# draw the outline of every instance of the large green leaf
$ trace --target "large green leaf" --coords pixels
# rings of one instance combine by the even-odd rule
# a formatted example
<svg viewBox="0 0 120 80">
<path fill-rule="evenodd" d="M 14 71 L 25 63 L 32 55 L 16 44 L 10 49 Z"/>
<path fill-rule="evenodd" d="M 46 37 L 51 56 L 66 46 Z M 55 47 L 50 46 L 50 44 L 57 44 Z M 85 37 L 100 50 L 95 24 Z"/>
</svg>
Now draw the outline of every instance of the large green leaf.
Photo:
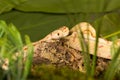
<svg viewBox="0 0 120 80">
<path fill-rule="evenodd" d="M 16 11 L 11 11 L 11 12 L 0 15 L 0 19 L 4 20 L 8 23 L 12 23 L 16 26 L 17 26 L 19 30 L 20 30 L 23 35 L 26 34 L 28 34 L 32 39 L 34 41 L 38 40 L 46 35 L 50 32 L 57 28 L 62 26 L 65 25 L 69 27 L 71 27 L 77 23 L 79 23 L 81 21 L 87 21 L 91 22 L 95 19 L 97 18 L 95 17 L 100 17 L 96 14 L 97 15 L 94 15 L 90 16 L 92 15 L 87 16 L 87 20 L 85 20 L 85 16 L 87 15 L 80 13 L 82 14 L 53 14 L 37 13 L 27 13 Z"/>
<path fill-rule="evenodd" d="M 73 12 L 71 13 L 80 12 L 101 12 L 112 11 L 120 8 L 120 0 L 28 0 L 28 1 L 16 7 L 16 9 L 24 11 L 38 11 L 36 12 L 40 11 L 45 12 L 60 13 L 64 13 Z"/>
<path fill-rule="evenodd" d="M 64 25 L 69 26 L 67 27 L 71 27 L 78 23 L 82 21 L 87 21 L 93 23 L 93 21 L 94 21 L 99 18 L 103 18 L 104 22 L 102 29 L 102 33 L 103 35 L 107 35 L 107 34 L 111 33 L 120 29 L 119 24 L 120 26 L 119 20 L 120 22 L 120 18 L 119 14 L 115 13 L 113 13 L 106 15 L 102 17 L 101 13 L 99 14 L 92 14 L 86 15 L 82 13 L 78 14 L 53 14 L 37 13 L 30 13 L 15 11 L 10 11 L 12 12 L 2 14 L 1 16 L 0 14 L 0 19 L 4 20 L 8 23 L 12 23 L 16 26 L 17 26 L 19 30 L 22 34 L 23 35 L 27 34 L 31 37 L 32 41 L 34 41 L 38 40 L 42 38 L 49 33 L 54 30 Z"/>
<path fill-rule="evenodd" d="M 0 0 L 0 14 L 4 12 L 10 11 L 11 9 L 23 2 L 27 0 Z"/>
<path fill-rule="evenodd" d="M 106 15 L 104 15 L 104 16 L 97 19 L 94 23 L 98 23 L 102 18 L 102 24 L 100 25 L 102 30 L 101 29 L 101 33 L 103 36 L 107 36 L 108 35 L 119 31 L 120 33 L 120 13 L 119 12 L 117 13 L 110 13 Z M 120 34 L 116 35 L 113 36 L 117 36 L 120 37 Z"/>
<path fill-rule="evenodd" d="M 49 14 L 37 13 L 25 13 L 17 11 L 11 11 L 13 12 L 6 13 L 0 16 L 0 19 L 4 20 L 8 23 L 12 23 L 11 22 L 17 26 L 20 31 L 23 35 L 26 34 L 27 34 L 31 37 L 33 41 L 36 40 L 38 40 L 46 35 L 50 32 L 59 27 L 67 24 L 68 22 L 69 24 L 69 21 L 66 15 Z"/>
</svg>

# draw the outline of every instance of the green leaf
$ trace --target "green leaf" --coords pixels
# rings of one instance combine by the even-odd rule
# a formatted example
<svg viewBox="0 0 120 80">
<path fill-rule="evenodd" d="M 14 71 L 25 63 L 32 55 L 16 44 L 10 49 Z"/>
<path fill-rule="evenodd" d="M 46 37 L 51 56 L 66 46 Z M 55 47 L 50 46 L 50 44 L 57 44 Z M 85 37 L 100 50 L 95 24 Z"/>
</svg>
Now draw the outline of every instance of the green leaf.
<svg viewBox="0 0 120 80">
<path fill-rule="evenodd" d="M 22 34 L 22 35 L 27 34 L 31 37 L 31 39 L 35 41 L 38 40 L 46 35 L 50 32 L 58 28 L 59 27 L 63 26 L 64 25 L 68 24 L 69 20 L 66 18 L 69 16 L 63 15 L 54 15 L 50 14 L 34 13 L 24 13 L 16 11 L 12 11 L 14 12 L 7 13 L 0 16 L 0 19 L 2 19 L 6 21 L 7 23 L 11 23 L 11 22 L 17 26 L 19 30 Z"/>
<path fill-rule="evenodd" d="M 55 14 L 39 13 L 33 12 L 29 13 L 16 11 L 11 11 L 11 12 L 0 15 L 0 19 L 2 19 L 6 21 L 7 23 L 11 23 L 12 22 L 16 27 L 17 25 L 18 30 L 21 32 L 23 39 L 25 34 L 26 34 L 30 36 L 32 41 L 36 41 L 39 40 L 54 30 L 62 26 L 64 26 L 64 25 L 69 27 L 70 28 L 74 26 L 76 24 L 82 21 L 86 21 L 92 23 L 94 22 L 92 21 L 98 22 L 100 18 L 104 18 L 101 20 L 103 20 L 101 32 L 100 34 L 102 34 L 104 36 L 108 35 L 114 32 L 119 30 L 120 28 L 120 22 L 119 24 L 120 18 L 120 14 L 117 12 L 108 13 L 108 15 L 106 12 L 106 16 L 105 14 L 103 17 L 101 13 L 98 14 L 98 13 L 87 14 L 90 15 L 86 17 L 86 15 L 82 13 L 76 14 Z"/>
<path fill-rule="evenodd" d="M 4 12 L 7 12 L 14 8 L 16 6 L 20 4 L 25 1 L 27 0 L 0 0 L 0 14 Z"/>
<path fill-rule="evenodd" d="M 101 34 L 104 36 L 109 36 L 109 34 L 117 32 L 119 32 L 120 28 L 120 21 L 119 23 L 120 19 L 120 14 L 118 13 L 110 13 L 106 15 L 105 15 L 102 17 L 98 18 L 95 22 L 97 23 L 102 19 L 103 20 L 101 26 Z M 120 37 L 120 34 L 116 34 L 118 35 L 113 35 L 116 36 Z"/>
<path fill-rule="evenodd" d="M 38 12 L 42 11 L 43 12 L 58 13 L 65 13 L 72 12 L 70 13 L 81 12 L 87 12 L 85 13 L 92 12 L 106 12 L 115 10 L 120 8 L 120 4 L 119 6 L 120 0 L 29 0 L 24 3 L 16 7 L 15 8 L 22 11 L 30 11 L 34 12 L 32 11 Z"/>
<path fill-rule="evenodd" d="M 76 24 L 82 21 L 85 21 L 85 14 L 82 13 L 78 14 L 52 14 L 36 13 L 28 13 L 16 11 L 11 11 L 11 12 L 4 14 L 0 15 L 0 19 L 2 19 L 6 21 L 7 23 L 11 23 L 11 22 L 15 25 L 16 25 L 19 30 L 23 36 L 24 35 L 26 34 L 29 35 L 31 37 L 32 41 L 34 41 L 38 40 L 42 38 L 46 35 L 53 31 L 54 30 L 62 26 L 66 26 L 71 27 Z M 90 16 L 92 15 L 88 16 L 86 21 L 92 21 L 96 18 L 94 18 Z M 94 15 L 94 17 L 97 17 L 97 15 Z"/>
</svg>

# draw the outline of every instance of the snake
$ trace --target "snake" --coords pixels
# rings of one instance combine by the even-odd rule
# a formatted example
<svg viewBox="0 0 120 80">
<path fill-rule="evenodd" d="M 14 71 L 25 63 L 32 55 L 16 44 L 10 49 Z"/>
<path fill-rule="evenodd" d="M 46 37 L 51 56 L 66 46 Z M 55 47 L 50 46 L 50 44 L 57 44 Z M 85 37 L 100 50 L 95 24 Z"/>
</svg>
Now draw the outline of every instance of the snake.
<svg viewBox="0 0 120 80">
<path fill-rule="evenodd" d="M 78 24 L 73 27 L 70 31 L 71 32 L 72 32 L 71 36 L 66 37 L 68 40 L 67 44 L 71 47 L 77 50 L 82 51 L 82 49 L 79 36 L 80 35 L 77 35 L 81 33 L 78 33 L 79 28 L 83 34 L 85 43 L 89 44 L 88 49 L 89 47 L 89 54 L 94 55 L 95 51 L 94 53 L 95 49 L 96 39 L 96 32 L 94 28 L 89 23 L 85 22 L 82 22 Z M 100 37 L 98 39 L 97 53 L 96 56 L 99 57 L 101 57 L 107 59 L 112 59 L 113 57 L 112 53 L 110 52 L 112 52 L 111 49 L 114 44 L 113 42 Z M 118 40 L 120 39 L 116 40 L 116 44 L 118 48 L 120 45 L 120 40 Z"/>
<path fill-rule="evenodd" d="M 34 50 L 34 52 L 37 47 L 37 45 L 44 41 L 49 42 L 50 42 L 55 39 L 58 40 L 61 38 L 64 38 L 68 40 L 66 43 L 68 45 L 73 48 L 77 50 L 82 51 L 81 43 L 80 42 L 80 38 L 78 36 L 79 32 L 78 34 L 78 30 L 82 30 L 80 31 L 82 32 L 84 37 L 85 43 L 89 44 L 89 54 L 94 55 L 95 46 L 96 42 L 96 31 L 92 25 L 87 22 L 80 22 L 69 30 L 70 29 L 66 26 L 63 26 L 47 35 L 47 36 L 40 40 L 35 42 L 33 42 Z M 113 42 L 100 37 L 98 39 L 98 45 L 97 52 L 96 56 L 99 57 L 101 57 L 107 59 L 112 59 L 111 48 L 111 47 L 113 44 Z M 28 46 L 26 46 L 22 49 L 26 52 L 28 48 L 26 47 Z M 120 40 L 118 40 L 117 43 L 117 45 L 120 45 Z"/>
<path fill-rule="evenodd" d="M 38 47 L 38 45 L 45 41 L 46 42 L 51 42 L 55 40 L 58 40 L 62 38 L 66 39 L 68 40 L 64 43 L 66 44 L 72 48 L 80 51 L 83 51 L 81 45 L 80 40 L 83 39 L 79 37 L 79 35 L 80 33 L 78 32 L 81 32 L 84 38 L 85 44 L 87 44 L 85 43 L 89 44 L 88 48 L 89 50 L 89 54 L 94 55 L 95 55 L 94 53 L 95 49 L 96 45 L 95 47 L 96 41 L 96 31 L 92 25 L 87 22 L 81 22 L 79 23 L 78 24 L 74 26 L 70 29 L 66 26 L 63 26 L 59 28 L 56 30 L 55 30 L 47 35 L 47 36 L 40 40 L 32 43 L 32 44 L 34 48 L 34 52 L 36 52 L 36 50 Z M 97 57 L 101 57 L 107 59 L 112 59 L 113 55 L 111 53 L 111 46 L 114 45 L 114 42 L 107 40 L 103 38 L 99 37 L 98 40 L 97 54 L 96 55 Z M 6 70 L 9 69 L 6 67 L 8 67 L 7 65 L 9 64 L 8 59 L 6 60 L 5 58 L 5 62 L 2 67 L 2 68 Z M 28 46 L 24 46 L 23 48 L 24 54 L 24 59 L 27 55 Z M 120 45 L 120 40 L 119 38 L 116 42 L 117 47 L 119 47 Z M 15 55 L 16 56 L 20 55 L 19 54 L 18 51 Z"/>
</svg>

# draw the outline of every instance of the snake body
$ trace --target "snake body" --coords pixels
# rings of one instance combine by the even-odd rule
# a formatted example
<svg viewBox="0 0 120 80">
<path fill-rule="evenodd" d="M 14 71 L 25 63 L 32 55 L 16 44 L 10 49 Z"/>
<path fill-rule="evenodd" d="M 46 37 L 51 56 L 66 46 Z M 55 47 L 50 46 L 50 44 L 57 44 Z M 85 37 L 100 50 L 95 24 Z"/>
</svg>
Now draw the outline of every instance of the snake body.
<svg viewBox="0 0 120 80">
<path fill-rule="evenodd" d="M 60 38 L 64 38 L 68 40 L 66 43 L 67 45 L 77 50 L 82 51 L 81 45 L 80 43 L 80 39 L 78 37 L 78 33 L 79 35 L 78 30 L 80 29 L 83 34 L 85 42 L 85 43 L 89 44 L 89 48 L 90 54 L 94 55 L 95 44 L 96 40 L 96 32 L 94 28 L 89 23 L 85 22 L 82 22 L 80 23 L 76 25 L 75 25 L 70 31 L 68 27 L 64 26 L 54 31 L 49 34 L 44 38 L 38 41 L 33 43 L 34 48 L 34 52 L 37 48 L 37 45 L 44 41 L 49 42 L 50 42 L 54 39 L 59 40 Z M 100 57 L 108 59 L 112 59 L 111 51 L 111 47 L 113 44 L 113 42 L 106 40 L 102 38 L 98 38 L 98 43 L 97 56 Z M 26 53 L 27 48 L 26 46 L 23 48 Z M 120 41 L 117 41 L 117 44 L 120 45 Z"/>
<path fill-rule="evenodd" d="M 67 37 L 67 39 L 69 39 L 67 43 L 69 46 L 80 51 L 82 51 L 81 42 L 80 44 L 80 39 L 78 38 L 78 34 L 81 34 L 76 30 L 79 30 L 80 27 L 82 34 L 83 32 L 84 39 L 87 44 L 89 44 L 88 48 L 89 46 L 89 53 L 93 55 L 94 55 L 95 46 L 96 42 L 96 31 L 95 30 L 89 23 L 85 22 L 82 22 L 78 24 L 73 27 L 70 31 L 71 33 L 72 31 L 72 35 Z M 100 57 L 108 59 L 112 59 L 111 48 L 112 44 L 113 45 L 115 44 L 111 41 L 109 41 L 103 38 L 98 38 L 98 45 L 97 52 L 97 56 Z M 117 46 L 119 46 L 120 45 L 120 41 L 119 40 L 115 41 L 117 42 Z"/>
</svg>

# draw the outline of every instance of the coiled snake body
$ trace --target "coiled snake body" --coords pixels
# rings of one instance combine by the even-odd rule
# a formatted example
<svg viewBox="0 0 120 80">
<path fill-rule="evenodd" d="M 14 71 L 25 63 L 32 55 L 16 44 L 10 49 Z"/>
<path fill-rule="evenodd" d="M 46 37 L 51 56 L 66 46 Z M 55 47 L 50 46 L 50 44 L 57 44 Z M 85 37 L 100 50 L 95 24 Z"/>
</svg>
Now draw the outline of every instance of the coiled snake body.
<svg viewBox="0 0 120 80">
<path fill-rule="evenodd" d="M 86 43 L 89 44 L 89 48 L 90 54 L 94 55 L 95 44 L 96 38 L 96 33 L 95 29 L 88 23 L 86 22 L 82 22 L 76 25 L 70 30 L 69 31 L 68 27 L 64 26 L 56 30 L 49 34 L 44 38 L 39 41 L 33 43 L 34 47 L 34 50 L 36 50 L 37 46 L 37 44 L 39 44 L 43 41 L 50 42 L 54 39 L 57 39 L 55 40 L 62 38 L 64 38 L 68 40 L 66 43 L 68 45 L 73 48 L 77 50 L 82 51 L 82 50 L 79 38 L 78 37 L 78 33 L 79 35 L 78 30 L 80 29 L 83 34 L 84 38 Z M 98 45 L 97 56 L 100 57 L 108 59 L 112 59 L 111 48 L 111 47 L 113 44 L 113 42 L 111 41 L 106 40 L 102 38 L 98 38 Z M 119 47 L 120 42 L 118 39 L 117 44 Z M 24 47 L 24 51 L 28 50 L 27 49 L 27 47 Z"/>
</svg>

